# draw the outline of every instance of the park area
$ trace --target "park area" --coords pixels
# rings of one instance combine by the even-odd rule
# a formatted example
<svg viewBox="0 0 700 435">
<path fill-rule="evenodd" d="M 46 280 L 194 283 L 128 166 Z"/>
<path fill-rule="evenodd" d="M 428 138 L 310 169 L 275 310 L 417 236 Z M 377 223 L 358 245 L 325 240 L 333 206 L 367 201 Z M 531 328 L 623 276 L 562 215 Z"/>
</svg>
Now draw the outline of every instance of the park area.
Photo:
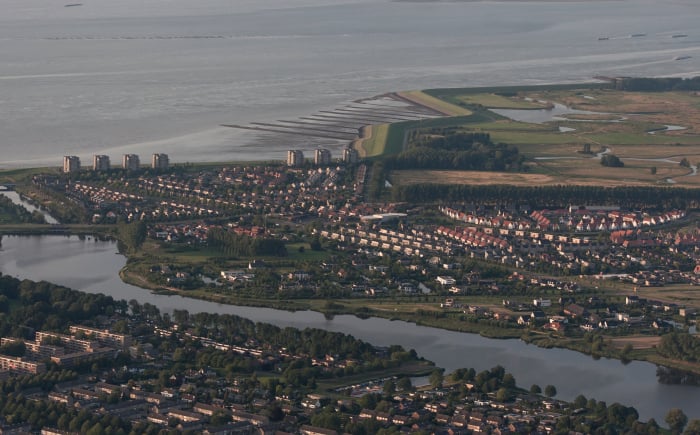
<svg viewBox="0 0 700 435">
<path fill-rule="evenodd" d="M 394 155 L 406 150 L 408 137 L 422 134 L 433 138 L 437 135 L 480 132 L 489 134 L 493 142 L 516 146 L 525 160 L 525 171 L 500 173 L 496 178 L 491 172 L 423 169 L 394 170 L 390 175 L 393 185 L 421 183 L 470 184 L 555 185 L 560 184 L 615 186 L 659 186 L 700 187 L 700 177 L 697 173 L 697 166 L 700 161 L 700 94 L 693 91 L 653 92 L 630 92 L 611 89 L 601 85 L 565 86 L 499 89 L 429 90 L 422 93 L 402 93 L 414 101 L 424 101 L 432 107 L 451 108 L 453 116 L 379 126 L 366 142 L 367 156 Z M 601 160 L 606 154 L 616 156 L 625 166 L 615 167 L 601 165 Z M 465 111 L 459 114 L 454 107 L 460 107 Z M 441 106 L 436 101 L 443 100 L 447 105 Z"/>
</svg>

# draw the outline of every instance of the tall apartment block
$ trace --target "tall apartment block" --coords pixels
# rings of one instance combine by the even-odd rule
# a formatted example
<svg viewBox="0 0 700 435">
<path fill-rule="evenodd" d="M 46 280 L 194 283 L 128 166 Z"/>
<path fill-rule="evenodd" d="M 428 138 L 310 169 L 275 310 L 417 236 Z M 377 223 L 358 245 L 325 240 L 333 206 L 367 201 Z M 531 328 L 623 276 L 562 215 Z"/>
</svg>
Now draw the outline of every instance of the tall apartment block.
<svg viewBox="0 0 700 435">
<path fill-rule="evenodd" d="M 331 162 L 331 153 L 328 149 L 320 148 L 315 150 L 314 161 L 315 165 L 321 165 L 319 166 L 329 165 Z"/>
<path fill-rule="evenodd" d="M 161 153 L 154 153 L 152 156 L 151 168 L 156 169 L 168 169 L 169 165 L 169 158 L 167 154 Z"/>
<path fill-rule="evenodd" d="M 126 170 L 135 171 L 140 169 L 140 160 L 138 155 L 134 154 L 124 154 L 122 160 L 122 168 Z"/>
<path fill-rule="evenodd" d="M 304 153 L 300 150 L 289 150 L 287 153 L 287 166 L 294 167 L 298 167 L 303 165 L 304 161 Z"/>
<path fill-rule="evenodd" d="M 80 158 L 76 156 L 64 156 L 63 161 L 63 172 L 65 173 L 76 172 L 80 171 Z"/>
<path fill-rule="evenodd" d="M 93 155 L 93 171 L 105 171 L 110 169 L 110 160 L 109 156 L 105 155 Z"/>
<path fill-rule="evenodd" d="M 357 150 L 353 148 L 345 148 L 343 151 L 343 160 L 345 163 L 352 164 L 356 163 L 359 159 L 359 154 Z"/>
</svg>

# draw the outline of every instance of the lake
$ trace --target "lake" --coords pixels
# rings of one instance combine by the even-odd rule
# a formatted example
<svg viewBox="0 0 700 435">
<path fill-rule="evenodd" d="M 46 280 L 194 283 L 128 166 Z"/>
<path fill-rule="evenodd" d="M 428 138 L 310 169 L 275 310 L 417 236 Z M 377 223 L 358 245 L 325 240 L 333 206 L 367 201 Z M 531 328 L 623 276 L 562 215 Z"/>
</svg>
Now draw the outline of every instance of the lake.
<svg viewBox="0 0 700 435">
<path fill-rule="evenodd" d="M 543 387 L 548 384 L 556 385 L 559 399 L 571 400 L 580 394 L 610 403 L 616 402 L 635 407 L 644 421 L 652 417 L 661 423 L 668 409 L 678 407 L 683 409 L 689 418 L 700 418 L 700 410 L 697 405 L 700 395 L 700 388 L 685 386 L 657 384 L 654 364 L 639 362 L 623 365 L 619 360 L 597 359 L 575 352 L 561 349 L 544 349 L 529 345 L 519 340 L 490 340 L 477 335 L 447 331 L 403 322 L 375 318 L 363 319 L 347 315 L 327 319 L 320 313 L 306 311 L 292 312 L 263 308 L 232 306 L 174 296 L 158 295 L 124 283 L 118 278 L 118 272 L 125 264 L 125 258 L 117 253 L 116 243 L 99 241 L 92 237 L 53 236 L 4 236 L 0 248 L 0 272 L 22 278 L 48 281 L 93 293 L 101 292 L 120 299 L 135 299 L 141 303 L 148 302 L 167 312 L 177 309 L 185 309 L 191 312 L 212 312 L 237 315 L 257 321 L 300 328 L 311 327 L 347 333 L 376 345 L 400 344 L 408 349 L 414 348 L 419 355 L 431 360 L 448 371 L 463 367 L 474 367 L 478 372 L 500 364 L 514 375 L 519 385 L 526 388 L 535 383 Z"/>
<path fill-rule="evenodd" d="M 323 145 L 300 135 L 281 139 L 262 133 L 221 127 L 222 123 L 237 124 L 293 119 L 346 104 L 353 100 L 397 90 L 496 85 L 522 85 L 587 81 L 598 75 L 687 76 L 700 74 L 700 33 L 697 26 L 700 3 L 688 0 L 551 1 L 231 0 L 90 0 L 75 8 L 53 0 L 4 0 L 0 23 L 0 126 L 3 153 L 0 167 L 60 165 L 63 154 L 79 155 L 86 166 L 94 153 L 108 154 L 116 164 L 124 153 L 137 153 L 145 163 L 152 152 L 168 152 L 172 162 L 283 159 L 287 149 Z M 342 144 L 329 144 L 335 155 Z M 691 56 L 681 62 L 673 58 Z M 681 33 L 688 37 L 672 38 Z"/>
</svg>

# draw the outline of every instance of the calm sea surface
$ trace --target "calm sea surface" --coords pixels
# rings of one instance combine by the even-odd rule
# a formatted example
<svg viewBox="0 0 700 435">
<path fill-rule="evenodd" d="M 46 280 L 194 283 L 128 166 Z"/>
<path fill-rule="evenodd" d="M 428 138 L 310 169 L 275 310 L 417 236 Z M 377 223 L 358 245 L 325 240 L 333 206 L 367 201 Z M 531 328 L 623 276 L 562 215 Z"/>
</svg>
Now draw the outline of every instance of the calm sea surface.
<svg viewBox="0 0 700 435">
<path fill-rule="evenodd" d="M 152 152 L 169 152 L 172 162 L 281 159 L 286 149 L 305 145 L 303 136 L 279 143 L 260 133 L 219 127 L 223 123 L 265 122 L 307 115 L 321 109 L 331 109 L 353 100 L 390 91 L 425 88 L 585 81 L 596 75 L 700 75 L 700 2 L 689 0 L 660 0 L 511 2 L 342 0 L 82 0 L 83 6 L 67 7 L 59 0 L 3 0 L 0 21 L 0 168 L 43 164 L 58 165 L 63 154 L 76 154 L 88 161 L 93 153 L 107 153 L 117 163 L 122 153 L 136 152 L 146 161 Z M 673 60 L 679 56 L 692 56 L 684 60 Z"/>
<path fill-rule="evenodd" d="M 653 417 L 661 424 L 669 408 L 680 407 L 691 418 L 700 418 L 700 387 L 662 385 L 656 381 L 654 364 L 635 362 L 625 365 L 615 360 L 595 360 L 583 354 L 561 349 L 544 349 L 528 345 L 518 340 L 489 340 L 473 334 L 466 334 L 419 326 L 405 322 L 371 318 L 363 320 L 353 316 L 337 316 L 330 320 L 315 312 L 291 312 L 261 308 L 231 306 L 173 296 L 156 295 L 142 289 L 125 284 L 118 278 L 118 270 L 125 265 L 125 258 L 117 253 L 116 243 L 97 241 L 93 238 L 54 236 L 4 236 L 0 248 L 0 272 L 23 278 L 50 281 L 88 292 L 108 294 L 116 298 L 151 303 L 168 312 L 174 309 L 185 309 L 191 312 L 205 312 L 235 314 L 256 321 L 301 328 L 314 327 L 347 333 L 377 345 L 401 344 L 449 371 L 462 367 L 473 367 L 480 371 L 500 364 L 513 373 L 520 385 L 527 388 L 534 383 L 541 385 L 554 384 L 561 399 L 571 400 L 580 394 L 610 403 L 617 402 L 636 407 L 643 421 Z"/>
</svg>

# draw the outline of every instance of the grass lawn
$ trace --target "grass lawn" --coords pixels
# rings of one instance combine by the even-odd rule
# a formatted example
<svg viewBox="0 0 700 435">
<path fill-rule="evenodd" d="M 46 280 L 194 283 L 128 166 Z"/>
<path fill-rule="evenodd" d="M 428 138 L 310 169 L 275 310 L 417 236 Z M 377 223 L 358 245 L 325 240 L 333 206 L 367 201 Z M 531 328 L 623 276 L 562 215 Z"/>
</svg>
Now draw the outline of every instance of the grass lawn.
<svg viewBox="0 0 700 435">
<path fill-rule="evenodd" d="M 479 171 L 424 170 L 399 170 L 391 172 L 391 181 L 395 184 L 403 185 L 412 184 L 434 183 L 441 184 L 471 184 L 475 185 L 506 184 L 519 186 L 540 185 L 553 185 L 558 184 L 556 178 L 550 175 L 527 173 L 498 173 L 496 177 L 493 172 Z"/>
<path fill-rule="evenodd" d="M 415 90 L 413 91 L 400 92 L 399 96 L 423 106 L 428 107 L 444 114 L 447 116 L 463 116 L 472 114 L 470 110 L 451 103 L 447 101 L 439 99 L 420 90 Z"/>
<path fill-rule="evenodd" d="M 637 287 L 637 293 L 640 297 L 657 300 L 664 302 L 674 303 L 697 307 L 700 307 L 700 288 L 687 284 L 675 284 L 662 287 Z"/>
<path fill-rule="evenodd" d="M 286 245 L 288 256 L 282 258 L 286 260 L 299 261 L 318 262 L 327 259 L 330 255 L 329 251 L 315 251 L 311 250 L 309 243 L 288 243 Z M 303 248 L 303 252 L 300 252 L 299 248 Z"/>
<path fill-rule="evenodd" d="M 0 171 L 0 184 L 10 182 L 8 183 L 24 182 L 29 181 L 33 175 L 40 174 L 60 173 L 58 166 L 54 167 L 32 168 L 10 169 Z"/>
<path fill-rule="evenodd" d="M 364 157 L 375 157 L 384 154 L 387 143 L 387 138 L 389 130 L 389 124 L 379 124 L 365 127 L 369 130 L 370 135 L 368 138 L 364 139 L 359 142 L 360 154 Z"/>
</svg>

